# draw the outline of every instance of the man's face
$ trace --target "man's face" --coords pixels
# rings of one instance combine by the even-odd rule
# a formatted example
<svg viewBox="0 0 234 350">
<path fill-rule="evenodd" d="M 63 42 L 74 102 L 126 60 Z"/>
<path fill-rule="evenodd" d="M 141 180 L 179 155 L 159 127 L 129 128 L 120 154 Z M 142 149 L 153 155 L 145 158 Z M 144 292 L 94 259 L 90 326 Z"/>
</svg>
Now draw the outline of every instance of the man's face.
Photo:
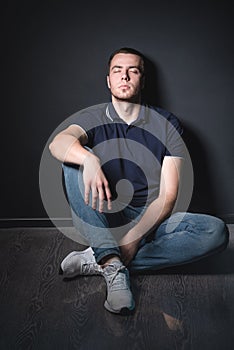
<svg viewBox="0 0 234 350">
<path fill-rule="evenodd" d="M 120 101 L 140 102 L 141 89 L 143 88 L 143 84 L 142 61 L 140 57 L 134 54 L 118 53 L 113 58 L 110 65 L 110 69 L 109 74 L 107 77 L 107 83 L 110 90 L 113 98 Z"/>
</svg>

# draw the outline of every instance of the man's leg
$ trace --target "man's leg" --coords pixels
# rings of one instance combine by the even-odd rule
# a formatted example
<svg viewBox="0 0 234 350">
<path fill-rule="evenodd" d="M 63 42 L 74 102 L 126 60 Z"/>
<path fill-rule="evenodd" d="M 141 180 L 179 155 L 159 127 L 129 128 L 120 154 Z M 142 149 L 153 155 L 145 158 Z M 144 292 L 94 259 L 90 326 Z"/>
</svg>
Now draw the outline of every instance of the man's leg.
<svg viewBox="0 0 234 350">
<path fill-rule="evenodd" d="M 119 313 L 126 309 L 133 310 L 135 304 L 130 290 L 129 277 L 128 271 L 122 263 L 120 259 L 120 251 L 118 245 L 109 228 L 109 222 L 106 215 L 94 210 L 84 202 L 84 188 L 82 172 L 79 167 L 64 165 L 63 167 L 66 192 L 71 208 L 74 226 L 78 231 L 87 241 L 94 251 L 96 262 L 101 265 L 102 272 L 107 284 L 107 298 L 104 304 L 107 310 L 115 313 Z M 66 264 L 71 270 L 71 265 L 74 272 L 78 271 L 81 274 L 85 274 L 86 271 L 91 272 L 98 270 L 98 266 L 95 267 L 95 263 L 90 256 L 90 248 L 87 253 L 73 252 L 68 255 L 63 261 L 61 265 L 62 269 Z M 94 270 L 89 267 L 94 264 Z M 87 273 L 91 275 L 96 273 Z"/>
<path fill-rule="evenodd" d="M 134 259 L 129 266 L 130 271 L 156 270 L 168 267 L 189 263 L 223 250 L 227 246 L 229 234 L 227 227 L 223 221 L 215 217 L 203 214 L 180 213 L 176 213 L 162 223 L 155 232 L 155 236 L 153 240 L 149 242 L 144 242 L 140 248 Z"/>
<path fill-rule="evenodd" d="M 95 254 L 96 261 L 99 263 L 108 255 L 120 256 L 120 252 L 117 244 L 109 229 L 109 224 L 106 215 L 101 213 L 97 210 L 92 209 L 91 205 L 86 205 L 84 201 L 84 188 L 82 172 L 78 166 L 63 165 L 64 180 L 65 184 L 66 194 L 71 208 L 73 223 L 78 232 L 87 242 L 92 248 Z"/>
</svg>

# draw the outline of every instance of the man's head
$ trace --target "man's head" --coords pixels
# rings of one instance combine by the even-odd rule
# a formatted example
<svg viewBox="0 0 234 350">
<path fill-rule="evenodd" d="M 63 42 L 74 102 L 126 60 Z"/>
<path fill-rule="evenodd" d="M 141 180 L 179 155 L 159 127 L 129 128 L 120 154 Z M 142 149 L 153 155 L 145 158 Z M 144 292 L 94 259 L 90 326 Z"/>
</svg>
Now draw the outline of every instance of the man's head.
<svg viewBox="0 0 234 350">
<path fill-rule="evenodd" d="M 138 51 L 134 49 L 130 48 L 122 48 L 112 53 L 109 59 L 109 72 L 107 76 L 107 83 L 112 95 L 112 98 L 121 101 L 136 102 L 140 102 L 141 95 L 141 91 L 144 86 L 144 56 Z"/>
</svg>

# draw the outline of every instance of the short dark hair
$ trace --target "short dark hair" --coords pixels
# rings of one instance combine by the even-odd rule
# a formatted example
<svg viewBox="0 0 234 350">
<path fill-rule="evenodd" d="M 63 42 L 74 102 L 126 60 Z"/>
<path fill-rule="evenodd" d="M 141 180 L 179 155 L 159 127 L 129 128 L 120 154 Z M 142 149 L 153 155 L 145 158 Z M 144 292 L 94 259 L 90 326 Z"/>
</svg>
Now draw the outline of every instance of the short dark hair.
<svg viewBox="0 0 234 350">
<path fill-rule="evenodd" d="M 141 52 L 133 48 L 127 47 L 123 47 L 119 49 L 118 49 L 113 52 L 112 53 L 109 58 L 108 65 L 110 68 L 111 62 L 114 56 L 120 53 L 131 54 L 132 54 L 136 55 L 140 57 L 142 61 L 142 65 L 141 70 L 142 68 L 142 74 L 144 74 L 144 71 L 145 57 Z"/>
</svg>

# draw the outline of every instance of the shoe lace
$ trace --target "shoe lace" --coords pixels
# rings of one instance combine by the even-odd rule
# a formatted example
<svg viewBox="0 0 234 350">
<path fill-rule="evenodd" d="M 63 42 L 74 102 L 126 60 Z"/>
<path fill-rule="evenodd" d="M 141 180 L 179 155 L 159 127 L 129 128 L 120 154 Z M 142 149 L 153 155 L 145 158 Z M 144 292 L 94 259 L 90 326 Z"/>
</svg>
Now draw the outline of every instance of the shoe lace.
<svg viewBox="0 0 234 350">
<path fill-rule="evenodd" d="M 91 263 L 87 263 L 82 265 L 82 273 L 85 274 L 95 273 L 99 273 L 101 272 L 99 266 L 98 267 L 97 263 L 93 262 Z"/>
<path fill-rule="evenodd" d="M 110 288 L 119 287 L 126 288 L 127 286 L 127 282 L 126 275 L 123 273 L 118 273 L 126 270 L 126 267 L 124 266 L 119 266 L 112 275 L 109 281 L 108 280 Z"/>
</svg>

